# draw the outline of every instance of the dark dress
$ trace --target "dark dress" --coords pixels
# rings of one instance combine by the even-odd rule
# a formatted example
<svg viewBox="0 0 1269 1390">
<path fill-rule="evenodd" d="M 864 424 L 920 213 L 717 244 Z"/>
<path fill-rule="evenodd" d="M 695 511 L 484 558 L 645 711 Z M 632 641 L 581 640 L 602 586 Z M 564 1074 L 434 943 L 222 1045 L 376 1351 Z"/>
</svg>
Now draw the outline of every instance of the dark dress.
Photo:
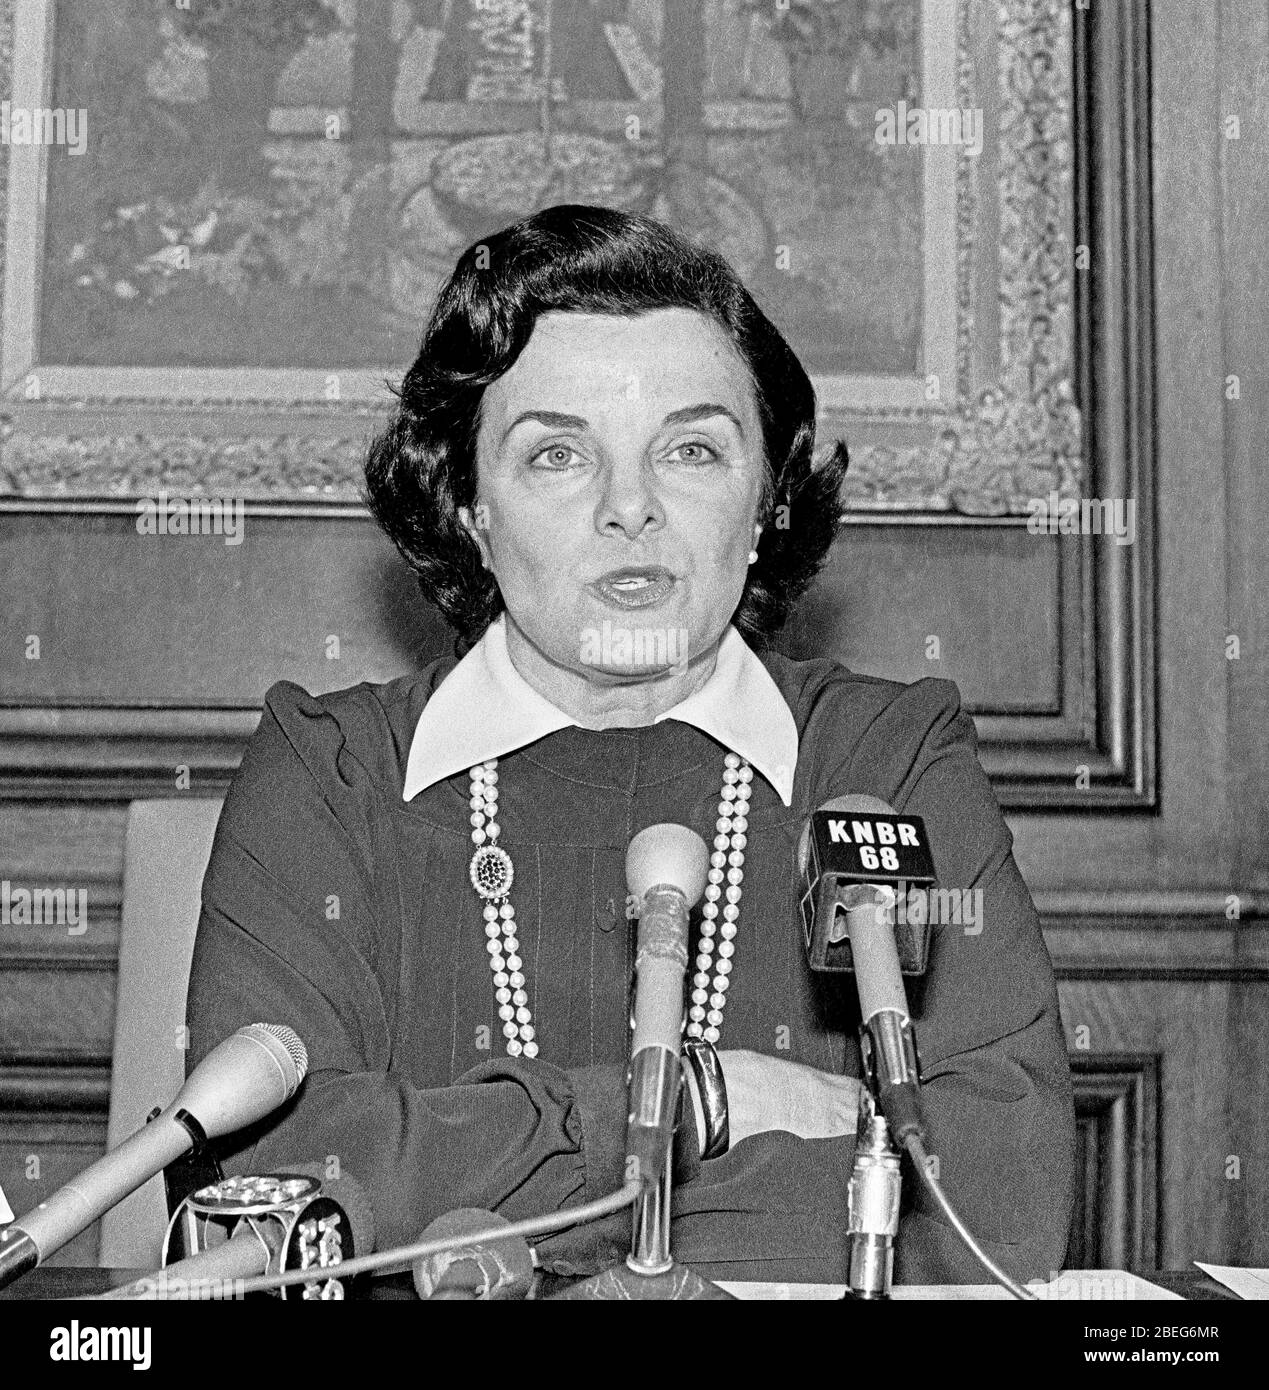
<svg viewBox="0 0 1269 1390">
<path fill-rule="evenodd" d="M 307 1044 L 311 1071 L 296 1100 L 225 1153 L 229 1171 L 264 1171 L 331 1155 L 370 1190 L 380 1249 L 414 1240 L 439 1213 L 470 1205 L 524 1218 L 603 1196 L 621 1185 L 633 932 L 624 915 L 624 855 L 632 835 L 654 822 L 681 821 L 712 841 L 725 749 L 681 721 L 599 732 L 568 727 L 500 760 L 500 824 L 517 871 L 512 892 L 540 1056 L 532 1061 L 505 1056 L 477 898 L 469 882 L 468 780 L 465 772 L 402 801 L 404 765 L 421 708 L 455 661 L 447 657 L 414 676 L 313 697 L 288 682 L 275 685 L 224 806 L 206 879 L 190 988 L 191 1066 L 234 1029 L 257 1020 L 291 1025 Z M 794 714 L 801 742 L 791 810 L 759 775 L 754 775 L 737 950 L 720 1045 L 859 1074 L 853 985 L 809 972 L 795 912 L 795 843 L 808 812 L 834 795 L 871 794 L 924 819 L 942 887 L 983 889 L 982 931 L 935 927 L 927 976 L 911 987 L 930 1143 L 951 1201 L 989 1252 L 1019 1278 L 1060 1269 L 1071 1212 L 1074 1158 L 1073 1102 L 1051 962 L 955 685 L 929 678 L 909 686 L 854 675 L 830 659 L 796 663 L 770 653 L 762 658 Z M 680 1145 L 672 1243 L 676 1258 L 711 1277 L 843 1281 L 846 1261 L 845 1212 L 854 1137 L 813 1141 L 768 1131 L 703 1164 L 690 1137 Z M 986 1277 L 919 1191 L 905 1160 L 905 1207 L 896 1248 L 896 1280 L 912 1283 L 983 1282 Z M 630 1217 L 627 1213 L 542 1240 L 538 1258 L 557 1273 L 593 1273 L 629 1250 Z"/>
</svg>

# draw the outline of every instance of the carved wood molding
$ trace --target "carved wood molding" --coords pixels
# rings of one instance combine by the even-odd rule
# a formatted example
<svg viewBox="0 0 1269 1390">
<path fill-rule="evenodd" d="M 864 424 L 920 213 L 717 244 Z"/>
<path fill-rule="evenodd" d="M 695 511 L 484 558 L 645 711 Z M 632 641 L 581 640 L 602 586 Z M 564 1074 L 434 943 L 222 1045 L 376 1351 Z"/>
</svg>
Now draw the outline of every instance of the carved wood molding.
<svg viewBox="0 0 1269 1390">
<path fill-rule="evenodd" d="M 1077 1171 L 1076 1200 L 1067 1268 L 1151 1269 L 1156 1266 L 1160 1242 L 1159 1165 L 1161 1149 L 1160 1120 L 1160 1058 L 1147 1054 L 1074 1054 L 1070 1055 L 1081 1163 Z"/>
<path fill-rule="evenodd" d="M 0 774 L 0 796 L 118 800 L 152 796 L 198 796 L 226 789 L 241 759 L 243 748 L 260 719 L 260 709 L 225 709 L 193 706 L 159 709 L 65 707 L 0 710 L 0 738 L 5 749 Z M 190 787 L 176 790 L 175 769 L 190 768 Z"/>
<path fill-rule="evenodd" d="M 37 880 L 29 875 L 15 881 L 18 886 L 66 889 L 68 894 L 82 890 L 87 898 L 87 920 L 82 934 L 71 935 L 66 926 L 43 923 L 9 923 L 0 927 L 0 971 L 115 971 L 118 959 L 121 912 L 121 884 L 103 884 L 96 880 L 73 881 L 54 871 Z M 0 861 L 0 876 L 7 876 L 4 866 Z"/>
<path fill-rule="evenodd" d="M 1058 980 L 1269 981 L 1269 892 L 1246 885 L 1226 893 L 1213 890 L 1121 891 L 1034 894 L 1046 941 Z"/>
<path fill-rule="evenodd" d="M 94 1064 L 80 1059 L 65 1063 L 54 1061 L 38 1064 L 27 1061 L 0 1062 L 0 1115 L 6 1114 L 47 1118 L 57 1114 L 86 1112 L 104 1116 L 109 1109 L 111 1060 L 107 1058 Z"/>
<path fill-rule="evenodd" d="M 1269 917 L 1269 889 L 1252 885 L 1242 885 L 1229 890 L 1208 888 L 1144 889 L 1121 889 L 1108 884 L 1105 889 L 1039 890 L 1033 894 L 1035 905 L 1046 925 L 1112 928 L 1158 926 L 1161 919 L 1185 926 L 1206 926 L 1227 929 L 1251 922 L 1264 923 Z"/>
<path fill-rule="evenodd" d="M 1269 931 L 1262 922 L 1234 928 L 1158 926 L 1152 929 L 1103 927 L 1096 929 L 1045 926 L 1044 934 L 1058 980 L 1109 980 L 1218 981 L 1269 982 Z"/>
<path fill-rule="evenodd" d="M 1154 370 L 1149 5 L 1120 2 L 1074 10 L 1075 245 L 1089 249 L 1088 270 L 1075 278 L 1077 390 L 1089 469 L 1085 495 L 1106 499 L 1136 499 L 1136 542 L 1121 546 L 1102 536 L 1036 537 L 1060 546 L 1062 713 L 1059 717 L 991 717 L 979 719 L 983 762 L 998 788 L 1002 804 L 1018 810 L 1156 811 L 1159 803 L 1155 563 Z"/>
</svg>

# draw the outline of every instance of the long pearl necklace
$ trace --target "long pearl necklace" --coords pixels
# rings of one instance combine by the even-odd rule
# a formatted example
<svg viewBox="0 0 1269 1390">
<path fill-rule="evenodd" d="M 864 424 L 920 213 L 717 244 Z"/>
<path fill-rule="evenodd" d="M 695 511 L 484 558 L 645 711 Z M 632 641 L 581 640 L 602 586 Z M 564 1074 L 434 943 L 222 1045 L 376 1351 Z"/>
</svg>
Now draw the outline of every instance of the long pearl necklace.
<svg viewBox="0 0 1269 1390">
<path fill-rule="evenodd" d="M 715 1044 L 719 1041 L 734 955 L 742 889 L 752 768 L 736 754 L 727 752 L 706 889 L 686 1034 Z M 497 821 L 498 783 L 497 759 L 489 759 L 470 769 L 471 838 L 476 846 L 469 869 L 472 886 L 485 903 L 483 913 L 486 946 L 508 1055 L 535 1058 L 539 1052 L 516 930 L 515 910 L 508 897 L 515 877 L 511 856 L 497 844 L 501 829 Z"/>
</svg>

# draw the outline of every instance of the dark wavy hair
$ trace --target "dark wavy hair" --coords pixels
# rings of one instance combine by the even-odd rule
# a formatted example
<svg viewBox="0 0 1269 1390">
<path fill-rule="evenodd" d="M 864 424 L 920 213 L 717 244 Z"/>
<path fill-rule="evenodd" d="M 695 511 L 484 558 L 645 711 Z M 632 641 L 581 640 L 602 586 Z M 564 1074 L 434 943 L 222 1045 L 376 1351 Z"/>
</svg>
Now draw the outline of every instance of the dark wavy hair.
<svg viewBox="0 0 1269 1390">
<path fill-rule="evenodd" d="M 599 206 L 557 205 L 538 212 L 467 248 L 439 293 L 415 361 L 403 379 L 391 420 L 370 446 L 365 469 L 367 506 L 418 577 L 422 590 L 469 646 L 505 607 L 498 586 L 458 516 L 459 507 L 474 508 L 477 488 L 476 445 L 483 390 L 510 369 L 528 342 L 538 316 L 554 310 L 629 317 L 663 308 L 687 308 L 708 316 L 726 332 L 752 377 L 765 448 L 766 477 L 758 519 L 764 527 L 733 622 L 746 638 L 762 643 L 777 631 L 822 566 L 840 525 L 839 490 L 849 462 L 846 447 L 840 441 L 819 469 L 813 467 L 816 404 L 813 386 L 792 350 L 723 258 L 652 219 Z"/>
</svg>

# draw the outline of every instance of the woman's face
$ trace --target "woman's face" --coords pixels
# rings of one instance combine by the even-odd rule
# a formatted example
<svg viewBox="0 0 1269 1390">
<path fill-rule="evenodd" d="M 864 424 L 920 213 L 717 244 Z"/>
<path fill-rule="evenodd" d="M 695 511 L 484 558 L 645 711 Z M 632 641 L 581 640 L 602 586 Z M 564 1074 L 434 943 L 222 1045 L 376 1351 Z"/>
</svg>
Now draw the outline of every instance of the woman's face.
<svg viewBox="0 0 1269 1390">
<path fill-rule="evenodd" d="M 761 427 L 749 374 L 724 332 L 707 316 L 688 309 L 660 309 L 629 319 L 558 312 L 542 315 L 516 364 L 484 392 L 477 444 L 477 506 L 463 518 L 495 575 L 513 627 L 550 665 L 605 683 L 652 677 L 713 649 L 740 602 L 765 474 Z"/>
</svg>

